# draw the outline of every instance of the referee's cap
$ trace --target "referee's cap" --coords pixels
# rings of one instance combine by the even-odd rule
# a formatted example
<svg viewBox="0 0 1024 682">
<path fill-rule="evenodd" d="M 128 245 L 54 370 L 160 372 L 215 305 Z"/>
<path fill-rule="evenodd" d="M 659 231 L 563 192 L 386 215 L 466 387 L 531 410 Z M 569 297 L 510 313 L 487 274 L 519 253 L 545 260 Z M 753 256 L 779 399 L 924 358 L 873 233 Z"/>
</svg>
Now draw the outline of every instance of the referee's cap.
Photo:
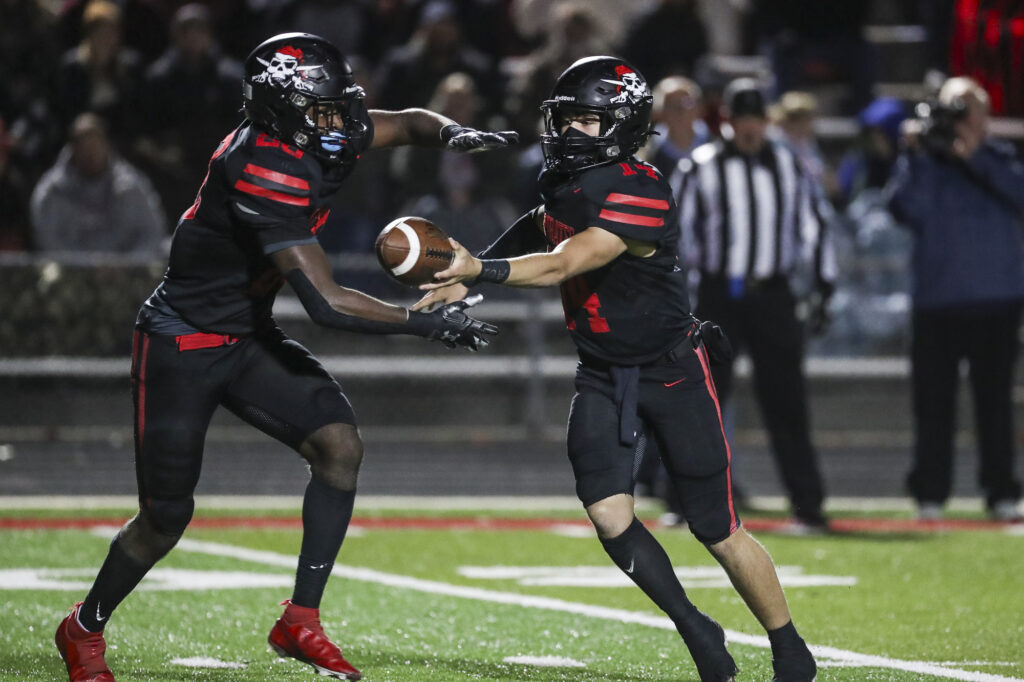
<svg viewBox="0 0 1024 682">
<path fill-rule="evenodd" d="M 735 118 L 743 116 L 755 116 L 761 118 L 767 118 L 767 108 L 765 95 L 754 79 L 750 78 L 739 78 L 732 81 L 727 85 L 723 94 L 723 101 L 727 108 L 730 117 Z"/>
</svg>

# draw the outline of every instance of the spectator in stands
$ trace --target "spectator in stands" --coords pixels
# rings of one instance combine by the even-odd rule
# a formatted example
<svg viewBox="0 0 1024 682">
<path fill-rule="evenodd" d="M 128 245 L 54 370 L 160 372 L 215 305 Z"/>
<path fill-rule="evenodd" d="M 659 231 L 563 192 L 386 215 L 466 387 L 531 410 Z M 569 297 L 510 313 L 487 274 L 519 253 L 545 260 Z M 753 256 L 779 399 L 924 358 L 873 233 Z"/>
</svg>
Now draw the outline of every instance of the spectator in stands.
<svg viewBox="0 0 1024 682">
<path fill-rule="evenodd" d="M 1003 521 L 1020 521 L 1021 484 L 1014 470 L 1015 436 L 1012 399 L 1024 289 L 1024 236 L 1021 216 L 1024 211 L 1024 165 L 1012 148 L 987 139 L 989 96 L 977 82 L 963 76 L 946 80 L 938 95 L 940 110 L 919 124 L 920 132 L 907 138 L 910 149 L 901 156 L 886 190 L 893 213 L 915 236 L 912 265 L 913 291 L 911 360 L 915 430 L 913 465 L 906 482 L 922 519 L 938 519 L 952 490 L 956 399 L 961 360 L 968 362 L 979 453 L 979 480 L 991 518 Z"/>
<path fill-rule="evenodd" d="M 840 113 L 852 113 L 866 105 L 871 99 L 874 80 L 872 51 L 863 34 L 871 4 L 862 0 L 831 0 L 824 2 L 813 0 L 760 0 L 755 3 L 752 24 L 760 30 L 760 50 L 771 59 L 773 72 L 776 78 L 775 95 L 792 90 L 839 84 L 848 87 L 848 95 L 840 104 Z"/>
<path fill-rule="evenodd" d="M 653 82 L 657 82 L 670 75 L 676 74 L 693 75 L 695 61 L 708 51 L 708 36 L 695 0 L 658 0 L 654 4 L 635 13 L 629 23 L 629 28 L 622 46 L 622 55 L 628 59 Z"/>
<path fill-rule="evenodd" d="M 468 248 L 476 251 L 488 246 L 516 216 L 510 202 L 503 196 L 506 189 L 504 182 L 515 159 L 512 154 L 465 155 L 444 150 L 422 149 L 413 150 L 407 147 L 395 151 L 393 162 L 396 186 L 412 190 L 413 195 L 401 213 L 424 216 L 440 225 Z M 480 98 L 473 81 L 467 74 L 453 73 L 441 81 L 429 105 L 429 109 L 472 126 L 483 125 Z"/>
<path fill-rule="evenodd" d="M 654 98 L 652 116 L 657 135 L 651 137 L 642 152 L 642 158 L 654 166 L 667 178 L 683 158 L 687 158 L 696 147 L 710 140 L 707 126 L 702 119 L 703 113 L 702 90 L 694 81 L 682 76 L 670 76 L 657 83 L 652 92 Z"/>
<path fill-rule="evenodd" d="M 582 6 L 587 8 L 599 34 L 611 45 L 622 45 L 630 19 L 635 14 L 638 4 L 645 4 L 650 0 L 645 0 L 641 3 L 618 0 L 511 0 L 509 13 L 515 28 L 528 44 L 534 46 L 544 43 L 551 32 L 553 22 L 557 20 L 558 15 L 571 5 Z"/>
<path fill-rule="evenodd" d="M 145 124 L 145 138 L 139 147 L 144 169 L 156 182 L 164 205 L 174 219 L 194 201 L 194 177 L 204 175 L 210 156 L 225 132 L 241 122 L 239 83 L 242 77 L 241 62 L 222 54 L 212 30 L 210 12 L 204 5 L 193 3 L 178 8 L 170 27 L 171 46 L 146 72 L 142 99 Z"/>
<path fill-rule="evenodd" d="M 122 42 L 141 56 L 143 63 L 150 63 L 167 47 L 166 23 L 170 13 L 167 0 L 115 0 L 121 14 Z M 61 0 L 58 26 L 59 38 L 63 50 L 78 44 L 87 23 L 86 10 L 93 0 Z"/>
<path fill-rule="evenodd" d="M 9 124 L 17 115 L 26 112 L 33 102 L 46 96 L 47 78 L 56 68 L 56 42 L 55 17 L 41 0 L 0 0 L 0 81 L 3 95 L 0 99 L 0 117 L 4 117 Z"/>
<path fill-rule="evenodd" d="M 23 172 L 16 165 L 12 164 L 10 151 L 12 146 L 11 138 L 6 129 L 4 119 L 0 116 L 0 251 L 25 250 L 28 240 L 28 220 L 27 211 L 28 183 Z"/>
<path fill-rule="evenodd" d="M 841 159 L 836 173 L 837 187 L 833 201 L 836 211 L 831 227 L 837 254 L 840 275 L 833 312 L 835 323 L 821 343 L 834 353 L 903 353 L 909 344 L 909 300 L 910 278 L 907 266 L 912 246 L 912 236 L 897 224 L 888 206 L 883 190 L 898 156 L 900 125 L 907 115 L 903 101 L 881 96 L 858 113 L 858 133 Z"/>
<path fill-rule="evenodd" d="M 390 50 L 382 60 L 375 81 L 375 88 L 380 106 L 385 109 L 396 109 L 406 106 L 423 107 L 427 105 L 441 81 L 449 74 L 456 72 L 467 73 L 474 81 L 483 101 L 485 111 L 489 114 L 497 111 L 502 88 L 494 63 L 483 53 L 465 44 L 462 36 L 463 30 L 455 5 L 449 0 L 430 0 L 423 8 L 416 32 L 409 43 Z"/>
<path fill-rule="evenodd" d="M 900 127 L 907 116 L 906 108 L 900 99 L 889 97 L 879 97 L 857 115 L 859 129 L 856 143 L 841 159 L 837 173 L 838 204 L 848 205 L 866 189 L 880 189 L 885 186 L 898 155 Z"/>
<path fill-rule="evenodd" d="M 52 101 L 59 123 L 66 129 L 81 112 L 94 112 L 101 116 L 114 136 L 114 141 L 123 152 L 130 147 L 139 123 L 138 99 L 143 66 L 141 55 L 135 51 L 122 45 L 122 12 L 118 5 L 110 0 L 90 0 L 84 11 L 82 23 L 83 31 L 81 42 L 63 55 L 57 74 Z"/>
<path fill-rule="evenodd" d="M 476 0 L 463 0 L 456 4 L 462 24 L 472 29 L 465 32 L 465 38 L 474 48 L 486 54 L 496 64 L 507 56 L 522 54 L 532 46 L 521 35 L 512 16 L 514 1 Z"/>
<path fill-rule="evenodd" d="M 357 52 L 374 64 L 379 63 L 390 50 L 407 42 L 416 29 L 416 0 L 373 0 L 367 8 L 365 30 Z"/>
<path fill-rule="evenodd" d="M 371 10 L 369 6 L 388 3 L 369 3 L 347 0 L 304 0 L 286 2 L 275 18 L 278 26 L 286 27 L 290 31 L 306 32 L 319 35 L 331 41 L 346 55 L 359 54 L 363 43 L 372 41 L 376 37 L 368 33 L 368 15 Z"/>
<path fill-rule="evenodd" d="M 524 144 L 538 141 L 542 120 L 538 103 L 547 99 L 559 75 L 578 59 L 588 56 L 606 54 L 611 51 L 609 43 L 599 24 L 594 12 L 585 2 L 571 1 L 557 5 L 549 16 L 548 28 L 542 45 L 522 59 L 506 61 L 506 68 L 513 72 L 507 87 L 505 107 L 510 117 L 510 127 L 518 131 Z"/>
<path fill-rule="evenodd" d="M 797 157 L 805 170 L 827 197 L 835 196 L 837 190 L 834 174 L 828 166 L 823 153 L 818 143 L 815 128 L 815 121 L 819 111 L 817 98 L 809 92 L 791 91 L 783 94 L 778 103 L 771 107 L 770 118 L 775 127 L 769 134 L 775 134 Z"/>
<path fill-rule="evenodd" d="M 59 54 L 56 48 L 55 17 L 42 0 L 0 0 L 0 250 L 20 250 L 26 248 L 28 237 L 28 199 L 33 182 L 49 164 L 59 148 L 64 132 L 55 122 L 48 103 L 51 76 L 54 72 Z"/>
<path fill-rule="evenodd" d="M 45 173 L 32 193 L 31 202 L 32 239 L 37 251 L 96 251 L 157 255 L 166 235 L 165 222 L 159 199 L 150 182 L 140 171 L 117 155 L 112 147 L 103 121 L 96 114 L 84 113 L 75 119 L 69 134 L 70 141 L 61 152 L 55 165 Z"/>
</svg>

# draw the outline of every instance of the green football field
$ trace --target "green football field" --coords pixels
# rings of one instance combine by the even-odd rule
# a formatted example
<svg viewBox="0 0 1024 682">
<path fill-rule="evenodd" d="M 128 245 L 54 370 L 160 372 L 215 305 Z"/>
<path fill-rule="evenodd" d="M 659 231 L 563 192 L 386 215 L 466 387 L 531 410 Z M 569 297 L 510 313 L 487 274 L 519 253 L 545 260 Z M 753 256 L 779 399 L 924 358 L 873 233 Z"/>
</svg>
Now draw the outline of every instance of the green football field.
<svg viewBox="0 0 1024 682">
<path fill-rule="evenodd" d="M 322 606 L 323 625 L 371 681 L 516 680 L 697 681 L 692 662 L 668 620 L 612 566 L 580 512 L 364 511 L 359 508 Z M 819 681 L 908 680 L 1024 681 L 1024 529 L 969 520 L 932 528 L 887 515 L 840 517 L 841 532 L 826 537 L 798 538 L 775 533 L 774 519 L 748 514 L 744 520 L 776 560 L 797 624 L 819 659 Z M 289 594 L 300 537 L 296 509 L 253 511 L 258 523 L 246 525 L 247 511 L 201 512 L 181 543 L 123 604 L 107 627 L 108 661 L 120 682 L 190 680 L 245 681 L 318 679 L 309 667 L 271 655 L 264 639 Z M 84 596 L 124 510 L 0 511 L 0 681 L 66 680 L 52 640 L 54 629 L 71 605 Z M 741 682 L 771 679 L 767 639 L 704 549 L 684 530 L 660 527 L 651 520 L 650 527 L 666 547 L 692 599 L 726 627 Z"/>
</svg>

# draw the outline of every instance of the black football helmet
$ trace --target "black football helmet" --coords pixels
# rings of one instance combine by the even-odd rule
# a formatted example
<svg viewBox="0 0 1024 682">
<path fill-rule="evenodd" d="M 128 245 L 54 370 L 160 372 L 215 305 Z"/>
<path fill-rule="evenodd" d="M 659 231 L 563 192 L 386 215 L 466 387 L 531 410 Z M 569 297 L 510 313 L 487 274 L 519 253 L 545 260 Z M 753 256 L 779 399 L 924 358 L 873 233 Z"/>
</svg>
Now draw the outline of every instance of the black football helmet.
<svg viewBox="0 0 1024 682">
<path fill-rule="evenodd" d="M 545 120 L 545 132 L 540 136 L 546 169 L 561 174 L 570 174 L 592 167 L 615 162 L 629 157 L 641 147 L 652 133 L 651 120 L 653 98 L 645 78 L 625 60 L 608 56 L 595 56 L 578 60 L 558 77 L 550 98 L 541 104 Z M 582 113 L 597 114 L 601 120 L 600 135 L 590 136 L 574 129 L 561 132 L 571 117 Z"/>
<path fill-rule="evenodd" d="M 369 116 L 364 103 L 364 90 L 355 83 L 351 68 L 339 50 L 326 39 L 308 33 L 285 33 L 270 38 L 255 48 L 246 59 L 243 89 L 245 114 L 254 124 L 280 140 L 312 154 L 330 165 L 354 164 L 357 154 L 350 148 L 369 130 Z"/>
</svg>

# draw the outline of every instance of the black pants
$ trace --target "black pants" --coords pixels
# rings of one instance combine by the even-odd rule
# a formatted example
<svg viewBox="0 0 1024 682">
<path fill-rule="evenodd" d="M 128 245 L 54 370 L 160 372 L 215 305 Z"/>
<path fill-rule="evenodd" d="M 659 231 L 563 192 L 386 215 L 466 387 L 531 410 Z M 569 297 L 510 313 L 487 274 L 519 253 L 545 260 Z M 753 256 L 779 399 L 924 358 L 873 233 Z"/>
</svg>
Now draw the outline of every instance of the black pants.
<svg viewBox="0 0 1024 682">
<path fill-rule="evenodd" d="M 137 329 L 133 344 L 132 373 L 135 410 L 136 468 L 141 505 L 148 506 L 157 501 L 190 499 L 199 479 L 206 433 L 214 411 L 222 404 L 248 423 L 296 450 L 316 430 L 330 423 L 355 423 L 353 409 L 339 386 L 308 350 L 275 328 L 222 346 L 181 350 L 174 336 L 156 335 Z M 246 464 L 239 462 L 239 470 L 244 471 Z"/>
<path fill-rule="evenodd" d="M 810 434 L 805 377 L 803 373 L 804 341 L 803 327 L 795 313 L 795 300 L 787 281 L 781 277 L 763 281 L 755 286 L 748 286 L 740 298 L 731 298 L 725 279 L 703 277 L 698 292 L 697 317 L 716 321 L 729 337 L 736 352 L 746 349 L 752 362 L 755 393 L 770 440 L 774 457 L 795 513 L 799 517 L 811 519 L 820 514 L 824 496 L 824 488 Z M 733 365 L 713 367 L 713 375 L 721 402 L 727 402 L 733 387 Z"/>
<path fill-rule="evenodd" d="M 960 360 L 967 359 L 980 458 L 979 481 L 989 505 L 1001 500 L 1018 500 L 1021 493 L 1021 485 L 1014 472 L 1014 437 L 1012 389 L 1019 342 L 1018 332 L 1021 316 L 1021 303 L 1014 303 L 971 310 L 913 311 L 913 336 L 911 353 L 915 426 L 914 462 L 907 480 L 908 491 L 919 501 L 943 503 L 952 490 L 956 400 L 958 389 Z"/>
<path fill-rule="evenodd" d="M 639 368 L 637 400 L 631 409 L 617 401 L 613 376 L 606 364 L 583 359 L 578 367 L 567 433 L 568 453 L 575 477 L 577 495 L 586 507 L 615 494 L 633 494 L 645 440 L 656 444 L 692 533 L 702 542 L 714 545 L 739 529 L 740 521 L 732 497 L 729 451 L 720 417 L 717 395 L 707 370 L 708 362 L 703 346 L 695 351 L 688 339 L 662 361 Z M 640 440 L 631 443 L 623 441 L 619 421 L 624 412 L 633 417 L 640 430 Z"/>
</svg>

